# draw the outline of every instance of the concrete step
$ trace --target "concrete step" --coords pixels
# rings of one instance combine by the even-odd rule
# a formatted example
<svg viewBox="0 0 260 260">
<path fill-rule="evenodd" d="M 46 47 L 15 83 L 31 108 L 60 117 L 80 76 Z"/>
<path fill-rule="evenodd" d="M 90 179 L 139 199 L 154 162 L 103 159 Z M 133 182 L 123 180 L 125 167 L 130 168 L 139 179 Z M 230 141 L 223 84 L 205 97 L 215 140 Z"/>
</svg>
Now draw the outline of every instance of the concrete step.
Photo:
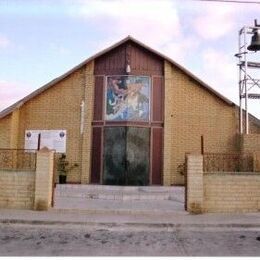
<svg viewBox="0 0 260 260">
<path fill-rule="evenodd" d="M 128 187 L 116 186 L 94 185 L 70 185 L 72 184 L 60 185 L 58 184 L 55 189 L 55 198 L 69 198 L 67 197 L 74 198 L 96 199 L 107 200 L 154 200 L 178 200 L 183 202 L 183 187 L 162 187 L 158 186 L 140 187 Z"/>
<path fill-rule="evenodd" d="M 65 210 L 83 210 L 88 211 L 92 213 L 125 213 L 132 214 L 159 213 L 163 212 L 165 213 L 184 212 L 184 204 L 180 202 L 170 201 L 171 200 L 157 201 L 143 201 L 139 200 L 135 201 L 131 200 L 126 201 L 114 200 L 101 200 L 103 199 L 96 200 L 81 198 L 72 198 L 70 197 L 65 199 L 63 198 L 55 198 L 54 209 Z"/>
<path fill-rule="evenodd" d="M 54 192 L 54 209 L 75 210 L 86 210 L 92 212 L 101 212 L 137 214 L 138 213 L 173 212 L 179 211 L 180 212 L 184 210 L 184 187 L 125 187 L 119 186 L 85 185 L 78 185 L 64 184 L 62 185 L 57 185 Z"/>
<path fill-rule="evenodd" d="M 183 186 L 121 186 L 101 185 L 97 185 L 71 184 L 56 184 L 56 189 L 61 191 L 70 190 L 94 191 L 111 191 L 132 192 L 137 191 L 146 192 L 170 192 L 174 191 L 183 190 Z"/>
</svg>

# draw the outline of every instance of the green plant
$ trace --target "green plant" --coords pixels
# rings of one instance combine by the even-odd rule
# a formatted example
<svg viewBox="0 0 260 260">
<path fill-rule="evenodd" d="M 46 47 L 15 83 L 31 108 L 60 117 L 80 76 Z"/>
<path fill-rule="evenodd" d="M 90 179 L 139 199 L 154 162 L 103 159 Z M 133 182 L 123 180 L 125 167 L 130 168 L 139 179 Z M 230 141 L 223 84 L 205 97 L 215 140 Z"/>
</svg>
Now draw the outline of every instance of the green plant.
<svg viewBox="0 0 260 260">
<path fill-rule="evenodd" d="M 57 168 L 58 174 L 61 176 L 67 176 L 68 172 L 72 170 L 73 168 L 78 167 L 78 164 L 76 163 L 70 166 L 70 163 L 66 159 L 66 155 L 64 154 L 63 153 L 59 159 L 58 158 Z"/>
<path fill-rule="evenodd" d="M 182 175 L 185 175 L 185 163 L 181 163 L 183 164 L 179 164 L 177 168 L 178 173 Z"/>
</svg>

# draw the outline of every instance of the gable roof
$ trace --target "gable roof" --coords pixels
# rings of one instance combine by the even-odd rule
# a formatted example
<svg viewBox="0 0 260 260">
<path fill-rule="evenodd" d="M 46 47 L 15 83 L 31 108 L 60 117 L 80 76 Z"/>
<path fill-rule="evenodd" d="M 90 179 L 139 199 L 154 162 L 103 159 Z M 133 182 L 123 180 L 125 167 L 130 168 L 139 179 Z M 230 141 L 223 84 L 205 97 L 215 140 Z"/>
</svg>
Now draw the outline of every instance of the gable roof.
<svg viewBox="0 0 260 260">
<path fill-rule="evenodd" d="M 105 49 L 99 52 L 85 60 L 62 75 L 49 82 L 17 102 L 0 112 L 0 119 L 10 114 L 17 108 L 21 107 L 25 103 L 46 90 L 62 80 L 91 61 L 110 51 L 119 46 L 127 42 L 127 41 L 131 41 L 144 48 L 157 55 L 175 66 L 197 82 L 208 91 L 216 96 L 229 105 L 236 105 L 228 99 L 212 88 L 185 68 L 170 58 L 163 54 L 155 50 L 141 42 L 137 40 L 131 36 L 127 36 L 127 37 Z"/>
</svg>

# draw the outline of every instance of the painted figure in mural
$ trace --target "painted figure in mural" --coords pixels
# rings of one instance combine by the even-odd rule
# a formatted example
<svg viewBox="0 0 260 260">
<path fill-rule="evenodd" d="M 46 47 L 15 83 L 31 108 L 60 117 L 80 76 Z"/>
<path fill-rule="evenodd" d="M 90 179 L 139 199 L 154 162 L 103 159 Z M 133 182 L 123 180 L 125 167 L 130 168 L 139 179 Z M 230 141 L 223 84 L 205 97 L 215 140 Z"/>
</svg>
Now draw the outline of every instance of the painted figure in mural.
<svg viewBox="0 0 260 260">
<path fill-rule="evenodd" d="M 107 103 L 106 120 L 149 120 L 149 95 L 150 91 L 149 78 L 147 77 L 125 76 L 119 77 L 108 77 L 107 88 Z"/>
<path fill-rule="evenodd" d="M 129 114 L 133 115 L 132 116 L 132 118 L 139 118 L 141 119 L 143 114 L 145 113 L 144 104 L 148 104 L 150 99 L 141 92 L 143 86 L 140 80 L 135 83 L 129 84 L 128 87 L 127 102 L 128 104 Z"/>
<path fill-rule="evenodd" d="M 122 80 L 120 80 L 120 77 L 110 77 L 112 78 L 108 78 L 107 91 L 107 115 L 116 114 L 121 106 L 122 106 L 126 92 L 126 91 L 122 86 Z"/>
</svg>

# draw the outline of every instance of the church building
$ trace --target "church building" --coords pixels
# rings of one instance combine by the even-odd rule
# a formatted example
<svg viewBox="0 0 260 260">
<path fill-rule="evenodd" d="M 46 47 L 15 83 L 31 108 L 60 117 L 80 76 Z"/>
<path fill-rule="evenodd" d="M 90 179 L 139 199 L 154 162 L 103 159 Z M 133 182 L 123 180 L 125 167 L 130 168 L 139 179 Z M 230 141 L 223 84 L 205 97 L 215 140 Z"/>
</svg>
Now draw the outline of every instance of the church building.
<svg viewBox="0 0 260 260">
<path fill-rule="evenodd" d="M 88 184 L 141 186 L 154 185 L 180 185 L 184 183 L 183 167 L 186 153 L 230 153 L 239 151 L 240 147 L 239 139 L 239 110 L 238 106 L 220 94 L 179 64 L 135 39 L 129 36 L 119 42 L 89 58 L 69 71 L 45 85 L 6 109 L 0 112 L 0 148 L 15 149 L 27 149 L 29 153 L 38 148 L 46 147 L 56 150 L 56 159 L 64 153 L 71 164 L 78 164 L 68 173 L 67 183 Z M 250 133 L 260 133 L 260 120 L 250 115 Z"/>
</svg>

